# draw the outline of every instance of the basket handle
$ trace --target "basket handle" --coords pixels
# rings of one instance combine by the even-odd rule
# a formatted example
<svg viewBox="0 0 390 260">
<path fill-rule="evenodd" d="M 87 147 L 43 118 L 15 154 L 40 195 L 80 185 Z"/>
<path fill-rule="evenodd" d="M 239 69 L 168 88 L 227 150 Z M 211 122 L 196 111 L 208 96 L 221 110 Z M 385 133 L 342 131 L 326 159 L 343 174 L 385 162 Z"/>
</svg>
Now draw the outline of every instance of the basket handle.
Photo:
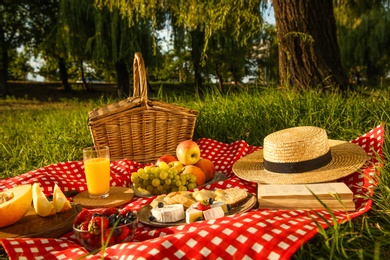
<svg viewBox="0 0 390 260">
<path fill-rule="evenodd" d="M 146 72 L 143 58 L 141 53 L 137 52 L 135 55 L 133 65 L 133 76 L 134 80 L 133 85 L 133 97 L 140 97 L 141 104 L 148 106 L 147 105 L 148 98 L 147 87 L 147 83 Z"/>
</svg>

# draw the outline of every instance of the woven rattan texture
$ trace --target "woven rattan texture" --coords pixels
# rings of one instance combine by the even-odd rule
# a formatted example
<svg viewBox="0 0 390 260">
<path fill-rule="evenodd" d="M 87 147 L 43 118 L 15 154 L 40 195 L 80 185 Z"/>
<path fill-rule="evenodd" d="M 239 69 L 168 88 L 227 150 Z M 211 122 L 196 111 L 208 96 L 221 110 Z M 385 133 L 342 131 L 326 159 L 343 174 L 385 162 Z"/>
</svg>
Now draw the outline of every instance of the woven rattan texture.
<svg viewBox="0 0 390 260">
<path fill-rule="evenodd" d="M 176 148 L 180 142 L 188 139 L 192 139 L 198 114 L 197 111 L 160 101 L 156 100 L 149 100 L 147 96 L 147 91 L 146 74 L 142 57 L 140 53 L 136 53 L 134 61 L 134 96 L 94 110 L 89 113 L 89 126 L 95 147 L 96 146 L 106 145 L 110 147 L 110 155 L 112 160 L 125 159 L 130 159 L 142 163 L 154 162 L 156 159 L 165 154 L 175 154 Z"/>
</svg>

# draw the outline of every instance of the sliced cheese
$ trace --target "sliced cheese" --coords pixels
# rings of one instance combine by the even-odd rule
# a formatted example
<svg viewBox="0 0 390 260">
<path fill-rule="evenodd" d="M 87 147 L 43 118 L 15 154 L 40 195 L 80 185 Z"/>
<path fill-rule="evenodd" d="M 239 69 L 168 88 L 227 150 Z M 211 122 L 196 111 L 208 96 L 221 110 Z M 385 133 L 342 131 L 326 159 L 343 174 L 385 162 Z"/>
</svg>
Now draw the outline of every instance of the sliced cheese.
<svg viewBox="0 0 390 260">
<path fill-rule="evenodd" d="M 211 204 L 211 208 L 220 207 L 223 209 L 224 213 L 228 212 L 230 207 L 225 203 L 221 201 L 214 201 L 212 205 Z"/>
<path fill-rule="evenodd" d="M 187 224 L 202 220 L 204 220 L 203 215 L 203 211 L 201 211 L 193 207 L 191 207 L 186 210 L 186 222 Z"/>
<path fill-rule="evenodd" d="M 173 204 L 171 205 L 166 205 L 162 208 L 156 207 L 151 210 L 152 216 L 159 222 L 176 222 L 181 220 L 185 218 L 184 213 L 184 208 L 182 204 Z"/>
<path fill-rule="evenodd" d="M 217 219 L 223 217 L 224 217 L 224 212 L 222 208 L 223 207 L 214 207 L 207 210 L 203 211 L 203 215 L 205 220 L 210 220 Z"/>
</svg>

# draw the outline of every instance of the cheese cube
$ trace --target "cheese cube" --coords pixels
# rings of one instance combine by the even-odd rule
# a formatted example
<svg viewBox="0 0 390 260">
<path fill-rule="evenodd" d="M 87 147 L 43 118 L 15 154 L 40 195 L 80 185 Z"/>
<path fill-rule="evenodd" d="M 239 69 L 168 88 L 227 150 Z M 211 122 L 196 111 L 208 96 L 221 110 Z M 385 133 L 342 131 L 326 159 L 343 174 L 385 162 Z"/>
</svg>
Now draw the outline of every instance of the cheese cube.
<svg viewBox="0 0 390 260">
<path fill-rule="evenodd" d="M 204 220 L 203 215 L 203 211 L 201 211 L 193 207 L 191 207 L 186 210 L 186 222 L 187 224 L 195 222 L 200 220 Z"/>
<path fill-rule="evenodd" d="M 211 220 L 219 218 L 224 217 L 224 209 L 223 211 L 222 207 L 214 207 L 207 210 L 203 211 L 203 215 L 205 220 Z"/>
</svg>

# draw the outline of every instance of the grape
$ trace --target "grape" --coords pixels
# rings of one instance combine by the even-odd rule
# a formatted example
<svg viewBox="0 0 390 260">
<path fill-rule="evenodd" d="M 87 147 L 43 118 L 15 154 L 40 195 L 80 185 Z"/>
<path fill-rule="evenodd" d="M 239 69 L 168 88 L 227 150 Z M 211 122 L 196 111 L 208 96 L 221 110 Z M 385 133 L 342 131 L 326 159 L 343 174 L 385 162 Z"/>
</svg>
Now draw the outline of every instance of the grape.
<svg viewBox="0 0 390 260">
<path fill-rule="evenodd" d="M 197 187 L 196 183 L 190 183 L 187 185 L 187 189 L 190 190 L 191 190 Z"/>
<path fill-rule="evenodd" d="M 153 185 L 148 185 L 146 189 L 151 193 L 153 193 L 154 187 Z"/>
<path fill-rule="evenodd" d="M 168 178 L 169 176 L 168 172 L 164 170 L 159 174 L 160 179 L 164 180 Z"/>
<path fill-rule="evenodd" d="M 154 166 L 145 166 L 144 169 L 145 172 L 150 172 L 150 169 Z"/>
<path fill-rule="evenodd" d="M 137 171 L 133 172 L 131 176 L 131 180 L 135 189 L 137 189 L 141 191 L 146 190 L 154 195 L 165 194 L 172 192 L 191 190 L 197 187 L 196 182 L 196 178 L 194 175 L 187 173 L 182 174 L 178 173 L 177 168 L 169 168 L 169 165 L 165 163 L 160 163 L 159 166 L 149 165 L 142 168 L 137 169 Z"/>
<path fill-rule="evenodd" d="M 152 181 L 152 185 L 155 187 L 158 187 L 159 186 L 161 182 L 160 179 L 156 178 L 155 177 Z"/>
<path fill-rule="evenodd" d="M 176 168 L 171 168 L 168 170 L 169 174 L 176 175 L 178 174 L 178 172 Z"/>
<path fill-rule="evenodd" d="M 168 170 L 170 168 L 167 163 L 162 161 L 162 162 L 159 163 L 159 168 L 163 170 Z"/>
<path fill-rule="evenodd" d="M 191 174 L 190 175 L 190 180 L 189 178 L 190 183 L 196 183 L 197 178 L 195 178 L 197 177 Z"/>
<path fill-rule="evenodd" d="M 180 191 L 187 191 L 187 187 L 185 186 L 181 186 L 177 189 Z"/>
<path fill-rule="evenodd" d="M 152 167 L 150 171 L 150 172 L 154 174 L 158 174 L 160 172 L 160 168 L 158 167 Z"/>
<path fill-rule="evenodd" d="M 136 179 L 132 179 L 132 182 L 136 185 L 141 183 L 141 180 L 138 178 L 134 178 Z"/>
<path fill-rule="evenodd" d="M 149 185 L 150 185 L 150 181 L 148 180 L 144 180 L 142 183 L 143 186 L 146 187 Z"/>
</svg>

